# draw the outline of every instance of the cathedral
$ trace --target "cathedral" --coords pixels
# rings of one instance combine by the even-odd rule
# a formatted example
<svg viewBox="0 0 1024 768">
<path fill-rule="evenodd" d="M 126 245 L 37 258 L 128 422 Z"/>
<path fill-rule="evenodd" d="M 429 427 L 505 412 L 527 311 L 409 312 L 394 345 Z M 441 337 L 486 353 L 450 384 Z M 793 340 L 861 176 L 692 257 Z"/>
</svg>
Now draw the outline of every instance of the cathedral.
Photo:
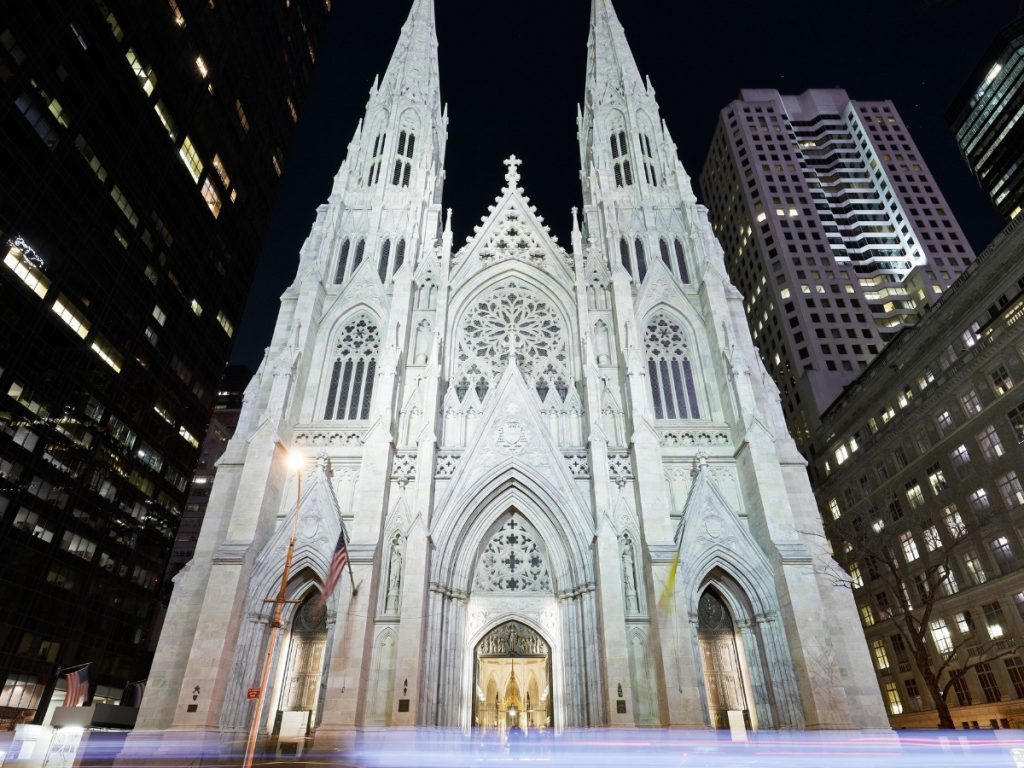
<svg viewBox="0 0 1024 768">
<path fill-rule="evenodd" d="M 195 557 L 178 577 L 136 728 L 245 744 L 258 688 L 263 698 L 261 742 L 283 750 L 345 744 L 364 728 L 424 726 L 503 735 L 511 729 L 551 731 L 592 726 L 779 729 L 888 728 L 851 592 L 837 577 L 801 457 L 786 429 L 778 393 L 750 339 L 741 295 L 726 276 L 722 253 L 662 119 L 652 86 L 642 78 L 610 0 L 592 0 L 585 99 L 578 116 L 583 208 L 572 212 L 571 242 L 559 244 L 524 192 L 530 173 L 514 155 L 493 172 L 498 195 L 464 245 L 453 243 L 451 212 L 442 210 L 448 116 L 441 102 L 433 0 L 415 0 L 385 74 L 375 82 L 330 194 L 301 250 L 296 277 L 283 296 L 271 346 L 246 395 L 238 429 L 219 464 Z M 272 617 L 293 529 L 296 535 L 280 632 L 261 687 Z M 342 530 L 351 567 L 325 601 L 321 599 Z M 288 454 L 305 457 L 301 471 L 288 469 Z"/>
</svg>

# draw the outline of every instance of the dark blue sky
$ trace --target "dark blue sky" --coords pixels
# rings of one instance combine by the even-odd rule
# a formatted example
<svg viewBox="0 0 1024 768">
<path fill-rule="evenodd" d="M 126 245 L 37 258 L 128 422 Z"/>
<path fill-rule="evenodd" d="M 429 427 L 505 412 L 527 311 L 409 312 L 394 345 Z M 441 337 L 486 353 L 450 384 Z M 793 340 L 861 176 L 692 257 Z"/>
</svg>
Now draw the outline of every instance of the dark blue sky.
<svg viewBox="0 0 1024 768">
<path fill-rule="evenodd" d="M 793 94 L 812 87 L 843 87 L 856 99 L 893 99 L 972 244 L 979 252 L 998 231 L 999 222 L 956 149 L 943 120 L 945 110 L 1001 26 L 1013 19 L 1019 0 L 784 0 L 772 4 L 745 0 L 618 0 L 616 6 L 642 73 L 650 76 L 683 162 L 696 184 L 719 112 L 743 87 L 766 87 Z M 505 170 L 500 161 L 513 152 L 523 159 L 523 187 L 555 233 L 567 243 L 571 208 L 580 202 L 575 113 L 583 94 L 590 0 L 436 0 L 443 99 L 451 110 L 444 207 L 453 207 L 456 245 L 461 244 L 499 191 Z M 320 203 L 324 202 L 365 104 L 373 77 L 385 69 L 412 0 L 336 1 L 281 185 L 271 227 L 231 360 L 256 368 L 271 337 L 280 296 L 294 277 L 299 252 Z"/>
</svg>

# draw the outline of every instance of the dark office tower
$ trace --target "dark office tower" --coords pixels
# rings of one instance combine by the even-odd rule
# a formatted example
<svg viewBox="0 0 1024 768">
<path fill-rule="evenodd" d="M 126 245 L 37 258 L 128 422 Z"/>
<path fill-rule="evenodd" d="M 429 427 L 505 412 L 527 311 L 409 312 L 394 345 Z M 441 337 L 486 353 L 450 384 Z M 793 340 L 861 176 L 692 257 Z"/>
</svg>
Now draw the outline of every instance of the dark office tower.
<svg viewBox="0 0 1024 768">
<path fill-rule="evenodd" d="M 724 249 L 727 271 L 744 296 L 748 324 L 765 364 L 779 386 L 789 426 L 803 451 L 820 415 L 898 331 L 917 322 L 921 310 L 937 298 L 975 257 L 894 105 L 889 101 L 852 101 L 844 90 L 811 90 L 797 96 L 784 96 L 773 90 L 746 90 L 722 112 L 700 180 L 712 224 Z"/>
<path fill-rule="evenodd" d="M 168 565 L 165 589 L 170 590 L 172 577 L 192 559 L 205 513 L 217 463 L 235 431 L 243 402 L 244 391 L 253 375 L 249 367 L 238 365 L 228 365 L 218 388 L 213 413 L 201 445 L 198 464 L 192 480 Z"/>
<path fill-rule="evenodd" d="M 59 681 L 57 667 L 91 662 L 90 679 L 98 697 L 115 696 L 127 681 L 146 677 L 160 587 L 234 330 L 239 320 L 329 8 L 329 0 L 301 0 L 261 4 L 258 12 L 243 4 L 204 0 L 37 0 L 4 4 L 0 27 L 0 723 L 42 717 Z"/>
<path fill-rule="evenodd" d="M 1008 222 L 1020 214 L 1024 205 L 1024 100 L 1024 16 L 1006 27 L 1001 31 L 959 93 L 947 112 L 946 118 L 962 155 L 999 214 Z"/>
</svg>

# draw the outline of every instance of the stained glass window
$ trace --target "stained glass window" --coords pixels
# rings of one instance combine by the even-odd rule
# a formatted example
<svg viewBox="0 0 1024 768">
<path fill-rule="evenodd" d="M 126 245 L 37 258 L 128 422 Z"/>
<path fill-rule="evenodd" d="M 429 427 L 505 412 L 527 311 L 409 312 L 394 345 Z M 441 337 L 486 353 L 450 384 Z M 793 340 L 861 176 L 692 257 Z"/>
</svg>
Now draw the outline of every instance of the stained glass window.
<svg viewBox="0 0 1024 768">
<path fill-rule="evenodd" d="M 700 419 L 700 412 L 687 339 L 679 324 L 663 316 L 658 316 L 647 326 L 646 341 L 648 356 L 648 370 L 656 419 Z"/>
<path fill-rule="evenodd" d="M 335 360 L 328 392 L 324 419 L 330 420 L 364 420 L 369 418 L 376 367 L 376 362 L 380 349 L 380 333 L 374 322 L 365 316 L 358 316 L 343 326 L 335 347 Z"/>
</svg>

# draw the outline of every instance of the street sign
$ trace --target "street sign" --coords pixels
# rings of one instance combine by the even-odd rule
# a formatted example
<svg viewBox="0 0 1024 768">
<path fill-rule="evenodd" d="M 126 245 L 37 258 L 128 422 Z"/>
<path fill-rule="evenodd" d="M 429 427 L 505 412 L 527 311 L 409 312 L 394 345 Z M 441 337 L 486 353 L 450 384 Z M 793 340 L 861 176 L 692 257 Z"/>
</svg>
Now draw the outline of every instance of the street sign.
<svg viewBox="0 0 1024 768">
<path fill-rule="evenodd" d="M 260 694 L 260 688 L 251 688 L 248 689 L 246 698 L 249 700 L 255 700 L 259 698 Z"/>
</svg>

